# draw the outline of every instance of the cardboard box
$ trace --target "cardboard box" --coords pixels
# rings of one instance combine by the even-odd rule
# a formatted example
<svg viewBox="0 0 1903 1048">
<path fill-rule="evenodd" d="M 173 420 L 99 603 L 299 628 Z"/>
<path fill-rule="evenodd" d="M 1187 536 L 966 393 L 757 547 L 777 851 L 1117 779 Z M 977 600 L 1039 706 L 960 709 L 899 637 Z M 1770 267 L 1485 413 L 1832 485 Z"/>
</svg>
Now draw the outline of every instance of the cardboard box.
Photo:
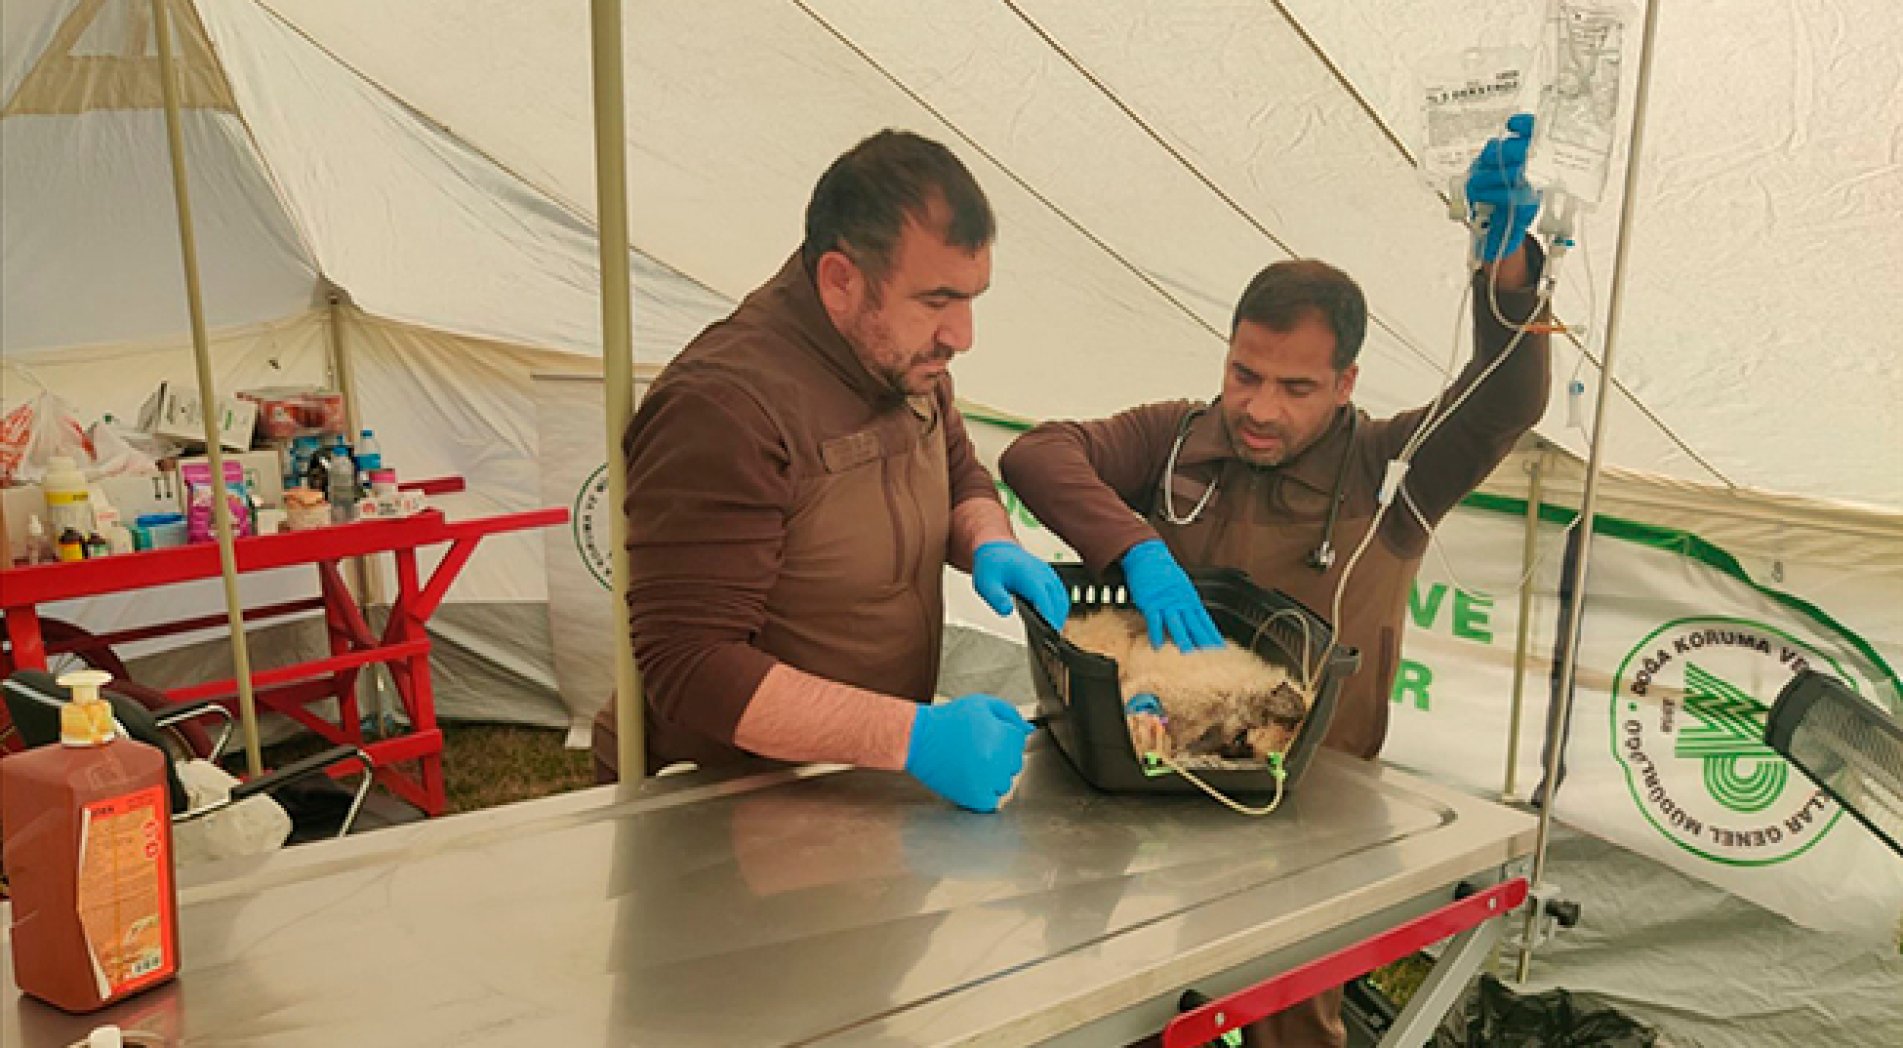
<svg viewBox="0 0 1903 1048">
<path fill-rule="evenodd" d="M 141 515 L 180 512 L 181 500 L 177 475 L 174 471 L 163 471 L 157 474 L 143 475 L 123 475 L 101 478 L 92 482 L 91 487 L 98 489 L 119 513 L 122 524 L 129 526 Z"/>
<path fill-rule="evenodd" d="M 142 405 L 139 415 L 139 428 L 149 433 L 190 444 L 203 445 L 205 440 L 204 418 L 196 389 L 166 380 Z M 219 439 L 222 447 L 241 452 L 250 448 L 259 406 L 252 402 L 228 395 L 219 397 Z"/>
<path fill-rule="evenodd" d="M 25 557 L 31 519 L 36 516 L 41 520 L 43 530 L 50 530 L 50 520 L 41 485 L 22 485 L 0 489 L 0 503 L 5 504 L 1 513 L 6 531 L 6 542 L 11 556 Z M 49 544 L 55 537 L 48 535 Z"/>
<path fill-rule="evenodd" d="M 348 430 L 343 393 L 314 386 L 302 387 L 284 386 L 237 391 L 238 397 L 258 406 L 257 435 L 266 440 L 285 440 L 304 435 L 355 437 Z"/>
</svg>

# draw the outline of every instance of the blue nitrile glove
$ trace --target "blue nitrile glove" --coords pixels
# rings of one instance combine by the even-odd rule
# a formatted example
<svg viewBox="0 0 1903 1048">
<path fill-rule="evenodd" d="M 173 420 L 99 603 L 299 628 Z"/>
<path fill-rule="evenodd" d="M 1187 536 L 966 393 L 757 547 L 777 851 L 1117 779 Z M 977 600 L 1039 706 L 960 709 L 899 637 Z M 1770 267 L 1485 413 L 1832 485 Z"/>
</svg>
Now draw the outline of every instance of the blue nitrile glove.
<svg viewBox="0 0 1903 1048">
<path fill-rule="evenodd" d="M 1489 226 L 1481 249 L 1483 262 L 1498 262 L 1518 249 L 1539 210 L 1541 196 L 1525 180 L 1525 167 L 1534 121 L 1532 114 L 1518 113 L 1507 119 L 1507 135 L 1490 139 L 1470 167 L 1464 191 L 1471 211 L 1477 205 L 1490 205 Z"/>
<path fill-rule="evenodd" d="M 972 582 L 977 594 L 1000 616 L 1009 616 L 1013 607 L 1011 598 L 1014 594 L 1028 601 L 1053 628 L 1061 630 L 1065 624 L 1070 604 L 1068 593 L 1053 568 L 1015 542 L 1000 540 L 982 544 L 973 554 Z"/>
<path fill-rule="evenodd" d="M 961 807 L 980 812 L 995 812 L 1023 766 L 1026 741 L 1035 729 L 1007 702 L 989 694 L 973 693 L 941 705 L 920 705 L 912 726 L 905 770 L 926 786 Z"/>
<path fill-rule="evenodd" d="M 1166 638 L 1174 641 L 1185 652 L 1224 646 L 1224 639 L 1211 619 L 1194 585 L 1159 538 L 1137 543 L 1122 555 L 1121 562 L 1133 602 L 1146 619 L 1152 648 L 1161 648 Z"/>
</svg>

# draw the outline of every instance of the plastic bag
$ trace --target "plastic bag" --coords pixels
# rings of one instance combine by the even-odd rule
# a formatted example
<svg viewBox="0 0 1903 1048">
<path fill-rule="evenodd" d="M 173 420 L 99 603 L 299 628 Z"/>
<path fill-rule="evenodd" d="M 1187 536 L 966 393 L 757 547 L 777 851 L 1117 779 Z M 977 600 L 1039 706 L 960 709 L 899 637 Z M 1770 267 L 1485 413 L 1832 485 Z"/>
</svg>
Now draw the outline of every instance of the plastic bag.
<svg viewBox="0 0 1903 1048">
<path fill-rule="evenodd" d="M 1636 16 L 1622 0 L 1551 0 L 1546 24 L 1544 65 L 1548 78 L 1543 88 L 1527 162 L 1527 180 L 1540 189 L 1562 191 L 1586 206 L 1596 205 L 1603 196 L 1620 127 L 1618 121 L 1626 28 Z"/>
<path fill-rule="evenodd" d="M 122 475 L 150 475 L 158 472 L 158 460 L 178 455 L 178 446 L 163 438 L 134 431 L 123 431 L 108 420 L 93 425 L 89 431 L 90 442 L 96 459 L 87 471 L 93 478 Z"/>
<path fill-rule="evenodd" d="M 1464 1002 L 1447 1016 L 1432 1040 L 1432 1048 L 1651 1048 L 1658 1043 L 1657 1031 L 1609 1006 L 1561 989 L 1520 996 L 1490 974 L 1483 974 Z"/>
<path fill-rule="evenodd" d="M 268 796 L 252 796 L 224 810 L 174 827 L 174 855 L 178 866 L 218 859 L 267 854 L 281 848 L 293 829 L 292 820 L 283 808 Z M 194 810 L 227 797 L 237 780 L 209 761 L 196 759 L 174 765 Z"/>
<path fill-rule="evenodd" d="M 194 543 L 212 541 L 215 534 L 213 492 L 210 464 L 206 462 L 188 462 L 179 466 L 180 479 L 186 486 L 187 542 Z M 246 535 L 252 532 L 242 463 L 227 458 L 223 461 L 227 502 L 231 514 L 234 537 Z"/>
<path fill-rule="evenodd" d="M 20 404 L 0 420 L 0 487 L 36 483 L 44 476 L 48 460 L 65 455 L 83 466 L 92 462 L 95 456 L 85 428 L 70 404 L 52 392 L 42 392 L 35 397 Z"/>
<path fill-rule="evenodd" d="M 1522 48 L 1473 48 L 1430 59 L 1419 68 L 1420 112 L 1420 173 L 1432 189 L 1459 198 L 1470 166 L 1488 140 L 1501 133 L 1508 117 L 1524 108 L 1524 77 L 1530 55 Z"/>
</svg>

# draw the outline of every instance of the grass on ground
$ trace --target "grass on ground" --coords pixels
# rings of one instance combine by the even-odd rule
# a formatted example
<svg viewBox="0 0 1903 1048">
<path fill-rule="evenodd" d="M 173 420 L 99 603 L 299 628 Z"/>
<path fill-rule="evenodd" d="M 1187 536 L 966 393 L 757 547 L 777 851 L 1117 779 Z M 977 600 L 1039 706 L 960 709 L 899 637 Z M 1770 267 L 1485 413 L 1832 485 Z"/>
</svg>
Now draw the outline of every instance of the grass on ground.
<svg viewBox="0 0 1903 1048">
<path fill-rule="evenodd" d="M 563 730 L 487 724 L 464 724 L 445 727 L 444 767 L 449 812 L 471 811 L 594 786 L 592 757 L 589 751 L 565 749 Z"/>
<path fill-rule="evenodd" d="M 564 730 L 499 724 L 452 723 L 443 725 L 444 741 L 443 763 L 448 813 L 468 812 L 575 790 L 595 785 L 590 751 L 566 749 Z M 327 747 L 327 742 L 307 733 L 264 749 L 266 767 L 279 766 Z"/>
</svg>

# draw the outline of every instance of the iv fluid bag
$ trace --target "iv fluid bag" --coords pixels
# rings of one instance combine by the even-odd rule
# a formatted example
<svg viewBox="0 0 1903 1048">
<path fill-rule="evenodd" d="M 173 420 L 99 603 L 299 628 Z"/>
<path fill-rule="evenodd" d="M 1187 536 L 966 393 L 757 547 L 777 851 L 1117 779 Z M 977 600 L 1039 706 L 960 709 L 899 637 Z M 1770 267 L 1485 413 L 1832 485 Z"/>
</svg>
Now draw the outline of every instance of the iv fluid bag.
<svg viewBox="0 0 1903 1048">
<path fill-rule="evenodd" d="M 1528 52 L 1520 48 L 1470 48 L 1430 61 L 1420 69 L 1421 131 L 1419 155 L 1422 175 L 1434 190 L 1458 192 L 1472 162 L 1489 139 L 1503 133 L 1508 116 L 1520 110 Z"/>
<path fill-rule="evenodd" d="M 1550 5 L 1545 31 L 1543 66 L 1550 79 L 1543 85 L 1527 166 L 1528 181 L 1538 189 L 1562 191 L 1587 207 L 1598 203 L 1603 196 L 1616 140 L 1623 53 L 1630 12 L 1624 4 L 1595 0 L 1555 0 Z"/>
</svg>

